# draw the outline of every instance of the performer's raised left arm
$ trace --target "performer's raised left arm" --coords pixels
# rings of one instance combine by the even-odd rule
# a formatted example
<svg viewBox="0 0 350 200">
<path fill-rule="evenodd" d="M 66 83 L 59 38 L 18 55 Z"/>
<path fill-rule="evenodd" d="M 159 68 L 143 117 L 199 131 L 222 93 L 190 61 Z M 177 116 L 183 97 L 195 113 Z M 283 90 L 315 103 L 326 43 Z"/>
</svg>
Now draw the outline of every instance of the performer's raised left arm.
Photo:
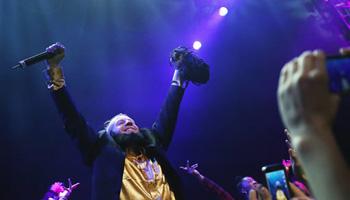
<svg viewBox="0 0 350 200">
<path fill-rule="evenodd" d="M 156 133 L 162 147 L 167 150 L 172 138 L 176 123 L 179 109 L 180 105 L 185 89 L 190 81 L 196 84 L 201 84 L 206 83 L 209 79 L 209 67 L 203 60 L 199 58 L 195 55 L 191 51 L 184 47 L 179 47 L 174 49 L 170 59 L 171 63 L 175 69 L 170 89 L 163 105 L 158 115 L 157 119 L 153 125 L 153 129 Z"/>
<path fill-rule="evenodd" d="M 172 83 L 167 96 L 158 116 L 154 124 L 153 123 L 153 128 L 158 135 L 158 139 L 159 139 L 163 148 L 167 149 L 171 141 L 174 131 L 177 119 L 180 104 L 184 94 L 185 88 L 183 87 L 184 81 L 180 78 L 178 70 L 175 70 Z"/>
</svg>

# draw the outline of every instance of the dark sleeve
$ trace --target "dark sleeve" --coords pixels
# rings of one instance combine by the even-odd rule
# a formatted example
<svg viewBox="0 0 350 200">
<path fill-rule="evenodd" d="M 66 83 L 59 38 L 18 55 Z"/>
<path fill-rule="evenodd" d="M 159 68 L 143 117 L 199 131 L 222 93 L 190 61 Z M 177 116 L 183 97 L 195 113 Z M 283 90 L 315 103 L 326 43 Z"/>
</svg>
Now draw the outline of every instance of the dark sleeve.
<svg viewBox="0 0 350 200">
<path fill-rule="evenodd" d="M 153 129 L 157 136 L 161 144 L 162 148 L 164 148 L 164 150 L 167 150 L 172 138 L 176 123 L 180 104 L 184 93 L 184 89 L 180 87 L 176 86 L 171 86 L 168 92 L 168 94 L 155 122 L 153 125 Z"/>
<path fill-rule="evenodd" d="M 55 91 L 51 89 L 51 95 L 57 108 L 61 118 L 62 118 L 64 125 L 66 131 L 72 139 L 80 151 L 86 164 L 91 165 L 97 153 L 98 149 L 98 136 L 94 130 L 88 125 L 84 118 L 77 110 L 65 86 L 60 89 Z"/>
<path fill-rule="evenodd" d="M 213 192 L 222 200 L 234 200 L 234 199 L 230 194 L 217 184 L 213 181 L 205 177 L 203 179 L 199 179 L 202 185 L 204 185 L 206 189 Z"/>
</svg>

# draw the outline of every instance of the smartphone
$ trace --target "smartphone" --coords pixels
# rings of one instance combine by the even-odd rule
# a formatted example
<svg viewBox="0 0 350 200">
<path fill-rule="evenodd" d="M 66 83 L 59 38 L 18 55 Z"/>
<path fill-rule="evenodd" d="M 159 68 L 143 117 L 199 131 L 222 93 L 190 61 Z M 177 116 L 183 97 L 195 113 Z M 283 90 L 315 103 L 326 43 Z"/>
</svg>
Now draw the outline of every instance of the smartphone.
<svg viewBox="0 0 350 200">
<path fill-rule="evenodd" d="M 287 176 L 285 167 L 281 164 L 272 164 L 274 165 L 270 165 L 262 167 L 262 170 L 265 176 L 267 185 L 273 200 L 287 200 L 291 199 L 291 194 L 289 184 L 288 176 Z"/>
<path fill-rule="evenodd" d="M 337 55 L 335 56 L 328 56 L 326 62 L 329 80 L 329 88 L 331 93 L 345 94 L 349 92 L 350 90 L 350 56 L 347 56 Z"/>
</svg>

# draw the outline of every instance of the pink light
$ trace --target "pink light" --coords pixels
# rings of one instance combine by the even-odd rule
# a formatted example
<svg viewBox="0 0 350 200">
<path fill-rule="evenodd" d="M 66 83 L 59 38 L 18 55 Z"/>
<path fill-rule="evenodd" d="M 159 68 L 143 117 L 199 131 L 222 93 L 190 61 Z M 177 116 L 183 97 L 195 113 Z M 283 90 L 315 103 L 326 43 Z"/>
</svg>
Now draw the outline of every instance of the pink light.
<svg viewBox="0 0 350 200">
<path fill-rule="evenodd" d="M 202 45 L 200 41 L 196 41 L 193 43 L 193 47 L 195 50 L 199 50 L 200 49 Z"/>
<path fill-rule="evenodd" d="M 221 7 L 219 10 L 219 14 L 220 16 L 224 16 L 228 14 L 228 9 L 225 7 Z"/>
</svg>

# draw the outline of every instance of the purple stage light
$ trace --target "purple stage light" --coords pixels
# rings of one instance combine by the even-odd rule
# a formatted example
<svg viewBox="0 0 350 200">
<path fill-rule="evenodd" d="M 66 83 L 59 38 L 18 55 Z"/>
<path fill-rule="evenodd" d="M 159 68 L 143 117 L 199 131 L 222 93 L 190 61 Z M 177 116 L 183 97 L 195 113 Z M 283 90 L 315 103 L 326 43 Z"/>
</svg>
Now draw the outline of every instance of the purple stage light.
<svg viewBox="0 0 350 200">
<path fill-rule="evenodd" d="M 229 10 L 225 7 L 221 7 L 219 10 L 219 14 L 220 16 L 224 16 L 227 15 L 228 11 Z"/>
<path fill-rule="evenodd" d="M 196 41 L 193 43 L 193 47 L 195 50 L 199 50 L 200 49 L 202 45 L 200 41 Z"/>
</svg>

